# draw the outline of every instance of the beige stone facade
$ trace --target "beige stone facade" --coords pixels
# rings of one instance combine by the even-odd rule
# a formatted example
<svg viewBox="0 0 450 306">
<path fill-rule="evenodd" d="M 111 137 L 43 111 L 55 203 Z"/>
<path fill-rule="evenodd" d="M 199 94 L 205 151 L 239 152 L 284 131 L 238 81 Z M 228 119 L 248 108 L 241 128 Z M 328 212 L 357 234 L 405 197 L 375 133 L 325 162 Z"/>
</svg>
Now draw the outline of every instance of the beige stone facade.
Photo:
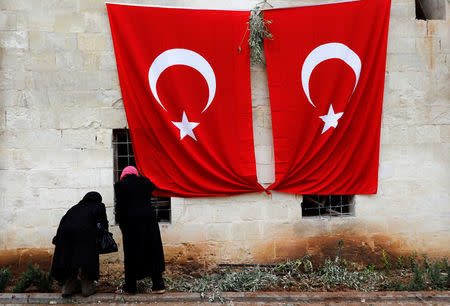
<svg viewBox="0 0 450 306">
<path fill-rule="evenodd" d="M 450 87 L 449 81 L 450 49 L 449 28 L 450 4 L 445 0 L 447 20 L 415 20 L 415 0 L 393 0 L 390 26 L 381 140 L 379 191 L 377 195 L 355 197 L 355 216 L 342 218 L 302 218 L 301 205 L 302 197 L 281 193 L 185 199 L 172 198 L 172 224 L 160 224 L 167 258 L 171 262 L 222 263 L 255 263 L 272 262 L 288 257 L 297 257 L 309 253 L 320 255 L 333 254 L 337 241 L 343 237 L 349 255 L 364 262 L 386 248 L 392 255 L 416 251 L 434 256 L 450 256 Z M 102 194 L 111 224 L 113 219 L 113 162 L 112 129 L 125 128 L 127 124 L 122 102 L 106 8 L 102 0 L 1 0 L 0 8 L 0 254 L 19 254 L 24 247 L 51 251 L 51 241 L 61 216 L 89 190 L 97 190 Z M 258 180 L 265 185 L 274 181 L 274 161 L 270 110 L 265 67 L 253 65 L 251 69 L 254 130 Z M 174 0 L 170 1 L 125 1 L 133 3 L 231 9 L 252 9 L 259 1 L 241 1 Z M 276 7 L 314 3 L 319 1 L 268 1 Z M 120 242 L 120 231 L 114 226 L 112 230 Z"/>
</svg>

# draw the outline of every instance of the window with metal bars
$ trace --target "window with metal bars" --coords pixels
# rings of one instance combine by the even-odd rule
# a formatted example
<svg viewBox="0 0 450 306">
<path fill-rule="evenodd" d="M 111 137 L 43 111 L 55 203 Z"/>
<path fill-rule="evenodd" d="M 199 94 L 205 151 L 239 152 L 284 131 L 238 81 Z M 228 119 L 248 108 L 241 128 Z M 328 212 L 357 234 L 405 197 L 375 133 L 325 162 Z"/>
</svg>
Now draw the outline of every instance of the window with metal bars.
<svg viewBox="0 0 450 306">
<path fill-rule="evenodd" d="M 302 208 L 302 217 L 333 217 L 354 216 L 354 195 L 303 195 Z"/>
<path fill-rule="evenodd" d="M 446 20 L 446 5 L 445 0 L 415 0 L 416 14 L 416 19 L 425 20 Z"/>
<path fill-rule="evenodd" d="M 114 182 L 116 182 L 120 179 L 120 175 L 123 169 L 127 166 L 136 166 L 133 151 L 131 140 L 128 129 L 113 129 L 113 139 L 114 161 Z M 151 197 L 151 203 L 155 209 L 155 211 L 158 222 L 171 222 L 171 197 Z"/>
</svg>

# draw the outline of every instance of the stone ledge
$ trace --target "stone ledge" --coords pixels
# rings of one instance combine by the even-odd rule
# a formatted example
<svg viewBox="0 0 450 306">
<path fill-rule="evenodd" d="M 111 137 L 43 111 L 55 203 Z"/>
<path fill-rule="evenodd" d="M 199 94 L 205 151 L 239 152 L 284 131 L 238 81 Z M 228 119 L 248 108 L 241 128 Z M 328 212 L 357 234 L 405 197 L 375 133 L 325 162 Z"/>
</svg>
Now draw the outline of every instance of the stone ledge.
<svg viewBox="0 0 450 306">
<path fill-rule="evenodd" d="M 450 291 L 438 292 L 434 291 L 420 292 L 225 292 L 220 295 L 224 300 L 242 303 L 279 303 L 294 302 L 317 303 L 331 302 L 350 303 L 369 303 L 373 302 L 390 303 L 409 302 L 422 303 L 426 302 L 441 303 L 450 303 Z M 32 293 L 28 294 L 0 293 L 0 304 L 35 304 L 46 303 L 54 304 L 81 303 L 83 304 L 90 303 L 191 303 L 208 302 L 208 298 L 202 298 L 200 293 L 167 293 L 163 295 L 140 294 L 132 295 L 120 295 L 108 293 L 101 293 L 85 298 L 78 295 L 64 300 L 59 293 Z"/>
</svg>

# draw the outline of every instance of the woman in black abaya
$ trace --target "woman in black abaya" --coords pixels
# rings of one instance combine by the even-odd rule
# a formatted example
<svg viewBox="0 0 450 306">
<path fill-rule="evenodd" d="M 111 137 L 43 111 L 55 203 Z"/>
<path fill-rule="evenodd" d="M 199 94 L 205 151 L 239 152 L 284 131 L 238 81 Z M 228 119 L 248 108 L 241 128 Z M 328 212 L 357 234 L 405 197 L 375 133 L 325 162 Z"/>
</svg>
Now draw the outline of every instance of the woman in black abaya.
<svg viewBox="0 0 450 306">
<path fill-rule="evenodd" d="M 55 246 L 55 250 L 52 263 L 51 271 L 50 275 L 63 284 L 62 293 L 64 297 L 69 296 L 75 293 L 77 277 L 81 269 L 81 288 L 83 296 L 88 296 L 95 293 L 93 281 L 99 279 L 99 255 L 96 245 L 96 239 L 98 232 L 98 228 L 107 230 L 108 228 L 105 206 L 102 202 L 102 196 L 97 192 L 88 192 L 80 202 L 68 210 L 61 220 L 58 228 L 57 233 L 52 242 Z"/>
<path fill-rule="evenodd" d="M 124 253 L 125 283 L 123 291 L 131 294 L 136 293 L 136 280 L 151 276 L 153 285 L 152 290 L 153 293 L 165 293 L 165 287 L 162 277 L 162 273 L 165 269 L 164 257 L 160 233 L 154 210 L 151 204 L 151 196 L 155 186 L 148 178 L 139 176 L 137 169 L 131 166 L 127 166 L 123 171 L 120 180 L 114 186 L 116 199 L 115 208 L 115 218 L 122 232 Z"/>
</svg>

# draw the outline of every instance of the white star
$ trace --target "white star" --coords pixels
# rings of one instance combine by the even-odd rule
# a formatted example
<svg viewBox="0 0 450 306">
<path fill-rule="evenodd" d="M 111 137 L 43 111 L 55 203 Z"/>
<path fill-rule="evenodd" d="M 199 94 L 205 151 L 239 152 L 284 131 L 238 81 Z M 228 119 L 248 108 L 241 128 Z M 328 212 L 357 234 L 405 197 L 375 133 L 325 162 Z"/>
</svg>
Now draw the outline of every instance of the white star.
<svg viewBox="0 0 450 306">
<path fill-rule="evenodd" d="M 330 107 L 327 115 L 322 116 L 318 116 L 324 121 L 324 126 L 321 134 L 322 134 L 327 131 L 330 127 L 332 127 L 336 128 L 338 124 L 338 119 L 342 118 L 343 112 L 338 113 L 334 113 L 334 111 L 332 106 L 330 103 Z"/>
<path fill-rule="evenodd" d="M 179 130 L 180 128 L 180 140 L 181 140 L 187 135 L 194 139 L 195 140 L 197 140 L 193 131 L 193 129 L 200 123 L 193 122 L 189 122 L 186 115 L 185 111 L 183 111 L 182 121 L 180 122 L 172 122 Z"/>
</svg>

